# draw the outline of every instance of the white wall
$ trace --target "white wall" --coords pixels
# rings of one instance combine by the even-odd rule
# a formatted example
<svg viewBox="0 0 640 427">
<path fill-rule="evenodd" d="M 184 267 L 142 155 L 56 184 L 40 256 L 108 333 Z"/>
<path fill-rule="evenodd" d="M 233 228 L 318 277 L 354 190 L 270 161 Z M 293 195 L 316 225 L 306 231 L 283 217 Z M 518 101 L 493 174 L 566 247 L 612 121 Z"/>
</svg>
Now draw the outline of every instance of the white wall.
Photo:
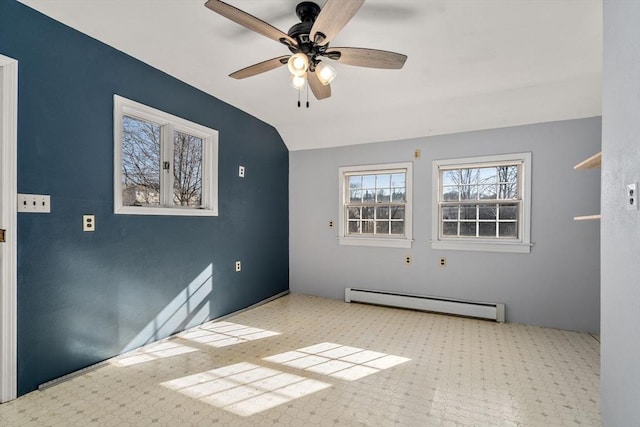
<svg viewBox="0 0 640 427">
<path fill-rule="evenodd" d="M 507 321 L 585 331 L 599 331 L 599 221 L 573 222 L 573 216 L 598 212 L 600 200 L 600 170 L 573 172 L 573 165 L 600 150 L 600 117 L 416 139 L 319 150 L 290 152 L 290 288 L 291 292 L 343 299 L 345 287 L 369 288 L 438 296 L 505 303 Z M 431 234 L 431 160 L 438 159 L 520 152 L 533 152 L 532 177 L 532 241 L 535 245 L 530 254 L 514 254 L 432 250 L 429 242 Z M 339 246 L 337 239 L 337 227 L 330 229 L 327 221 L 338 219 L 338 166 L 412 161 L 414 165 L 414 245 L 409 249 Z M 440 256 L 447 256 L 448 267 L 442 268 L 437 265 Z M 421 149 L 422 159 L 412 160 L 415 148 Z M 403 262 L 406 255 L 413 256 L 413 264 L 408 266 Z"/>
<path fill-rule="evenodd" d="M 601 377 L 602 415 L 603 425 L 610 427 L 640 426 L 640 211 L 626 211 L 625 194 L 626 184 L 640 181 L 640 1 L 606 1 L 604 3 L 603 118 L 602 146 L 603 150 L 602 189 L 602 251 L 601 260 L 602 276 Z"/>
</svg>

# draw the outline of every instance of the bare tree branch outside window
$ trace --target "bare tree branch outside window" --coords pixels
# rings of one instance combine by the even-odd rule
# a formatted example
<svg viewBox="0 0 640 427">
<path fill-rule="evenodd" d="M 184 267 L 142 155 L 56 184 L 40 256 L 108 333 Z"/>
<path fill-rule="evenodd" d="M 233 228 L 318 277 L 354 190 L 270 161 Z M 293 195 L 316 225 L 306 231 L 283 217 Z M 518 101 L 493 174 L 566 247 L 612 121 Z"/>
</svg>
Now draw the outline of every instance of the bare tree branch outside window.
<svg viewBox="0 0 640 427">
<path fill-rule="evenodd" d="M 202 204 L 202 153 L 203 139 L 181 132 L 174 132 L 174 165 L 173 169 L 174 179 L 173 198 L 175 204 L 181 206 L 200 207 Z"/>
<path fill-rule="evenodd" d="M 517 237 L 518 207 L 519 202 L 518 185 L 518 165 L 513 165 L 500 166 L 476 167 L 443 170 L 441 188 L 441 230 L 443 235 L 447 236 L 470 237 Z"/>
<path fill-rule="evenodd" d="M 346 177 L 349 190 L 349 200 L 347 204 L 347 234 L 398 235 L 404 235 L 405 231 L 406 178 L 406 172 L 351 175 Z"/>
<path fill-rule="evenodd" d="M 172 205 L 198 208 L 202 206 L 202 179 L 203 139 L 183 132 L 174 131 L 173 138 L 173 157 L 169 159 L 162 159 L 162 134 L 164 130 L 161 125 L 136 118 L 124 115 L 122 122 L 122 170 L 123 206 L 158 206 L 164 203 Z M 173 183 L 172 200 L 162 201 L 161 174 L 173 169 Z M 165 168 L 160 167 L 162 163 L 166 164 Z"/>
<path fill-rule="evenodd" d="M 161 127 L 154 123 L 123 115 L 122 126 L 122 169 L 123 191 L 123 205 L 128 206 L 160 205 L 160 141 Z"/>
</svg>

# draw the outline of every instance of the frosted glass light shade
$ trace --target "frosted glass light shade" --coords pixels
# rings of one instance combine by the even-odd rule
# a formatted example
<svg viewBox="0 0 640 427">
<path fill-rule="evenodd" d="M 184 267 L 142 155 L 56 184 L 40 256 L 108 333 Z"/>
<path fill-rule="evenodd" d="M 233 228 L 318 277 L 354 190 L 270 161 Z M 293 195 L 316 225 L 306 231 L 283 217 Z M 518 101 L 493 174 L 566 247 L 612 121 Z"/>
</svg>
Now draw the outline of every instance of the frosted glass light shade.
<svg viewBox="0 0 640 427">
<path fill-rule="evenodd" d="M 316 73 L 321 83 L 326 86 L 332 82 L 335 77 L 337 73 L 333 67 L 321 61 L 316 67 Z"/>
<path fill-rule="evenodd" d="M 307 72 L 309 65 L 309 60 L 307 56 L 303 53 L 296 53 L 289 58 L 288 63 L 288 68 L 291 74 L 295 76 L 303 76 Z"/>
<path fill-rule="evenodd" d="M 305 75 L 300 76 L 292 75 L 290 81 L 290 85 L 294 88 L 298 90 L 300 90 L 304 89 L 306 83 L 306 79 Z"/>
</svg>

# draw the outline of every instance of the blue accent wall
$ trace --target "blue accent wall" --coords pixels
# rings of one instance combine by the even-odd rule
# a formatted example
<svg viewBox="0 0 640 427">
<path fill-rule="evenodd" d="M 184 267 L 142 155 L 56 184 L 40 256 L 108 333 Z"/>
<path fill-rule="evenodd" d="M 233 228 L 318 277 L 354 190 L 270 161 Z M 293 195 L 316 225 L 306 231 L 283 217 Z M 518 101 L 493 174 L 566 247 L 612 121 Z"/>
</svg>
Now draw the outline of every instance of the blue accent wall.
<svg viewBox="0 0 640 427">
<path fill-rule="evenodd" d="M 38 385 L 201 322 L 225 315 L 288 290 L 288 151 L 275 128 L 219 100 L 98 41 L 61 24 L 13 0 L 0 0 L 0 53 L 19 60 L 18 193 L 51 194 L 51 214 L 18 214 L 18 387 L 20 395 L 35 389 Z M 114 93 L 219 131 L 219 217 L 143 216 L 113 215 L 113 98 Z M 82 214 L 96 214 L 96 232 L 82 232 Z M 246 179 L 237 177 L 238 164 L 246 167 Z M 242 272 L 234 272 L 234 260 L 242 260 Z"/>
</svg>

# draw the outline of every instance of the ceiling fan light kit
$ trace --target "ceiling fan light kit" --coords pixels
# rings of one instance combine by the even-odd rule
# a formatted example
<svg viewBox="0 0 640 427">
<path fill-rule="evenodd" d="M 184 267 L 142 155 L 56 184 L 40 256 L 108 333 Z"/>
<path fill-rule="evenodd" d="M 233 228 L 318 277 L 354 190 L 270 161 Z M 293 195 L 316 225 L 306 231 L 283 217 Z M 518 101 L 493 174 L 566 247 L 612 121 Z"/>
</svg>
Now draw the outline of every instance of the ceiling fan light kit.
<svg viewBox="0 0 640 427">
<path fill-rule="evenodd" d="M 337 74 L 335 69 L 330 65 L 325 62 L 321 62 L 316 65 L 316 73 L 318 77 L 321 82 L 325 86 L 329 84 L 333 81 Z"/>
<path fill-rule="evenodd" d="M 291 74 L 299 77 L 304 75 L 308 71 L 309 67 L 309 58 L 303 53 L 296 53 L 289 58 L 288 63 L 288 68 Z"/>
<path fill-rule="evenodd" d="M 321 61 L 326 58 L 346 65 L 374 68 L 393 69 L 401 69 L 406 61 L 407 56 L 399 53 L 373 49 L 348 47 L 330 48 L 329 44 L 359 10 L 365 0 L 328 0 L 322 9 L 315 2 L 305 1 L 297 5 L 296 14 L 301 21 L 294 25 L 285 33 L 258 18 L 219 0 L 209 0 L 204 4 L 209 9 L 234 22 L 284 45 L 290 50 L 291 55 L 273 58 L 242 69 L 230 74 L 231 78 L 242 79 L 266 72 L 286 64 L 292 76 L 290 84 L 300 91 L 308 84 L 316 99 L 321 100 L 331 96 L 330 84 L 336 76 L 336 71 L 330 64 Z"/>
<path fill-rule="evenodd" d="M 301 90 L 305 88 L 306 84 L 306 76 L 304 75 L 300 76 L 292 75 L 290 81 L 290 85 L 295 89 L 300 91 Z"/>
</svg>

